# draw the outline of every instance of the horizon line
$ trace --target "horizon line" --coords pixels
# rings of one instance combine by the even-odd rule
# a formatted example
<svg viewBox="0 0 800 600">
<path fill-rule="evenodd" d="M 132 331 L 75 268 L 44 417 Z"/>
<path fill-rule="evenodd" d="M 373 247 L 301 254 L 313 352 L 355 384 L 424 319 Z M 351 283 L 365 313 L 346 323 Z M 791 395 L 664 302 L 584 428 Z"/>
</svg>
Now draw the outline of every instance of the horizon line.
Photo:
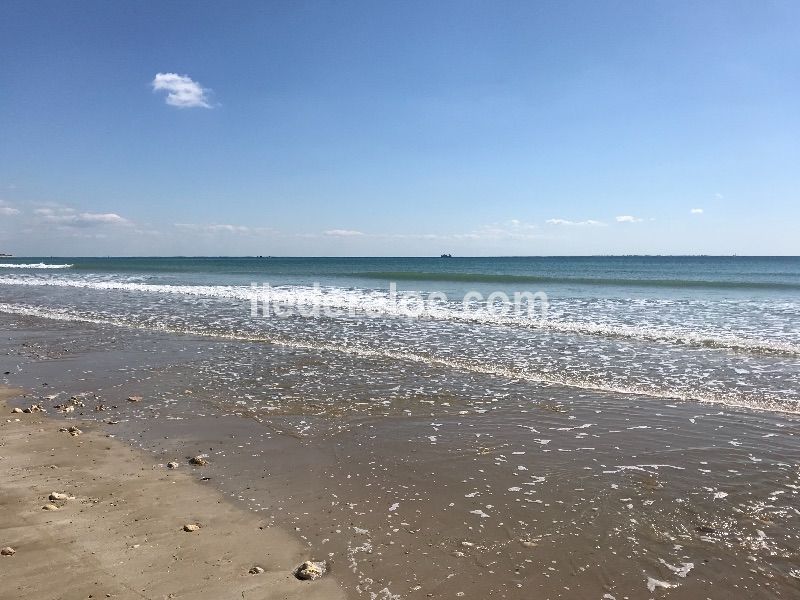
<svg viewBox="0 0 800 600">
<path fill-rule="evenodd" d="M 286 255 L 186 255 L 88 255 L 81 256 L 75 255 L 0 255 L 0 260 L 5 259 L 19 260 L 24 259 L 106 259 L 147 258 L 160 259 L 171 258 L 200 259 L 204 258 L 213 259 L 329 259 L 355 258 L 364 259 L 422 259 L 445 258 L 449 259 L 498 258 L 673 258 L 800 258 L 800 255 L 778 254 L 709 254 L 702 253 L 692 254 L 641 254 L 637 253 L 615 254 L 605 254 L 549 255 L 545 254 L 515 255 L 450 255 L 446 257 L 439 255 Z"/>
</svg>

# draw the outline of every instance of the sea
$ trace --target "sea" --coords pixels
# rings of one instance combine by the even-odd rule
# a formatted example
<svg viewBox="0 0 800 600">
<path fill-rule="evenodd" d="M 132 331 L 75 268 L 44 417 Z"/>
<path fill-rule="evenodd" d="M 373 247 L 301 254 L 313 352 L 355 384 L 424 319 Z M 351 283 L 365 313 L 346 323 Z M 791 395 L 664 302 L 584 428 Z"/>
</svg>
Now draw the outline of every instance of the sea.
<svg viewBox="0 0 800 600">
<path fill-rule="evenodd" d="M 433 597 L 479 599 L 800 598 L 800 257 L 593 256 L 553 257 L 291 258 L 286 257 L 0 258 L 0 382 L 32 391 L 27 399 L 54 407 L 77 398 L 79 409 L 58 419 L 95 419 L 99 428 L 153 456 L 154 467 L 203 453 L 211 463 L 195 475 L 278 528 L 293 532 L 315 560 L 326 560 L 351 597 L 378 600 Z"/>
<path fill-rule="evenodd" d="M 374 258 L 0 258 L 0 311 L 63 320 L 98 321 L 121 326 L 194 333 L 225 338 L 258 339 L 290 346 L 330 349 L 345 356 L 365 354 L 572 387 L 620 393 L 633 393 L 770 410 L 800 409 L 800 258 L 796 257 L 622 257 Z M 515 294 L 532 294 L 534 299 L 514 305 Z"/>
</svg>

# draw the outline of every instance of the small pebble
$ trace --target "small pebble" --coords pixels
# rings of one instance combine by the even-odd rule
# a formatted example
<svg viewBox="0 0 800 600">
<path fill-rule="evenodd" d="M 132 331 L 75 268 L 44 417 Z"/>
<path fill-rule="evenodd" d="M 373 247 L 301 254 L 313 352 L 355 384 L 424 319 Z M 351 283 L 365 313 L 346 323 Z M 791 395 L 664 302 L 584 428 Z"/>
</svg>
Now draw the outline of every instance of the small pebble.
<svg viewBox="0 0 800 600">
<path fill-rule="evenodd" d="M 0 551 L 0 555 L 5 556 L 13 556 L 16 552 L 15 548 L 9 547 L 3 547 Z"/>
<path fill-rule="evenodd" d="M 249 571 L 250 574 L 259 574 L 264 573 L 265 569 L 259 566 L 253 566 Z"/>
<path fill-rule="evenodd" d="M 305 561 L 293 572 L 298 579 L 305 580 L 316 580 L 322 577 L 327 572 L 327 564 L 323 561 Z"/>
<path fill-rule="evenodd" d="M 73 436 L 77 436 L 81 434 L 83 432 L 78 427 L 74 426 L 71 426 L 67 428 L 61 428 L 60 427 L 59 432 L 67 432 L 71 435 Z"/>
<path fill-rule="evenodd" d="M 183 530 L 187 532 L 191 532 L 198 531 L 201 527 L 201 525 L 197 523 L 189 523 L 191 524 L 186 524 L 183 526 Z"/>
</svg>

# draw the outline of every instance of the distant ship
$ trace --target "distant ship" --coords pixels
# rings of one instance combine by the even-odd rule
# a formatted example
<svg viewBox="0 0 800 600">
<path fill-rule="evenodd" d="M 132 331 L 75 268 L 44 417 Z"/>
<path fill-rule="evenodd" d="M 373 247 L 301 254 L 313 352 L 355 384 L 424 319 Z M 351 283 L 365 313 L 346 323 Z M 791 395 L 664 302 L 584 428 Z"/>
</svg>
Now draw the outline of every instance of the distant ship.
<svg viewBox="0 0 800 600">
<path fill-rule="evenodd" d="M 443 258 L 452 258 L 452 254 L 447 253 L 445 254 L 441 254 L 440 257 Z"/>
<path fill-rule="evenodd" d="M 0 257 L 13 257 L 13 254 L 5 253 L 0 253 Z"/>
</svg>

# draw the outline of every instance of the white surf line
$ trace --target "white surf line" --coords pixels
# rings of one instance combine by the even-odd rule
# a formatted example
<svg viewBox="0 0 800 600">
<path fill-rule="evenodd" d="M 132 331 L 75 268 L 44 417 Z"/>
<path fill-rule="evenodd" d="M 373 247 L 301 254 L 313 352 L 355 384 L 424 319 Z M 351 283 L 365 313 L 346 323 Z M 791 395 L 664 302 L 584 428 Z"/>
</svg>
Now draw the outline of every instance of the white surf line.
<svg viewBox="0 0 800 600">
<path fill-rule="evenodd" d="M 35 263 L 0 263 L 0 268 L 9 269 L 63 269 L 72 268 L 74 264 L 57 264 Z"/>
<path fill-rule="evenodd" d="M 0 303 L 0 312 L 68 322 L 79 322 L 147 331 L 158 331 L 172 334 L 250 342 L 257 342 L 304 350 L 336 352 L 364 358 L 391 359 L 519 380 L 535 383 L 560 386 L 606 393 L 641 396 L 660 399 L 672 399 L 722 405 L 735 408 L 800 415 L 800 406 L 792 408 L 770 401 L 753 403 L 717 394 L 696 394 L 663 390 L 654 390 L 632 386 L 627 387 L 597 384 L 590 382 L 573 380 L 498 367 L 472 364 L 454 359 L 447 359 L 399 351 L 376 350 L 362 347 L 325 343 L 312 343 L 276 337 L 205 331 L 159 325 L 144 325 L 67 313 L 66 311 Z"/>
<path fill-rule="evenodd" d="M 327 292 L 303 286 L 273 287 L 266 296 L 263 289 L 246 286 L 208 286 L 152 284 L 109 281 L 91 281 L 60 279 L 21 279 L 0 277 L 0 285 L 69 287 L 87 289 L 153 293 L 235 299 L 250 301 L 256 299 L 260 301 L 269 300 L 294 306 L 322 305 L 329 308 L 345 310 L 354 307 L 367 312 L 375 309 L 367 303 L 376 304 L 385 316 L 426 319 L 500 326 L 517 327 L 561 333 L 635 340 L 663 342 L 679 345 L 767 354 L 800 355 L 800 345 L 784 342 L 763 340 L 709 332 L 690 332 L 671 329 L 649 329 L 620 324 L 602 324 L 497 315 L 486 309 L 481 310 L 479 314 L 459 311 L 452 308 L 426 308 L 421 314 L 403 306 L 402 296 L 396 304 L 380 293 L 372 293 L 364 289 L 350 290 L 327 288 Z"/>
</svg>

